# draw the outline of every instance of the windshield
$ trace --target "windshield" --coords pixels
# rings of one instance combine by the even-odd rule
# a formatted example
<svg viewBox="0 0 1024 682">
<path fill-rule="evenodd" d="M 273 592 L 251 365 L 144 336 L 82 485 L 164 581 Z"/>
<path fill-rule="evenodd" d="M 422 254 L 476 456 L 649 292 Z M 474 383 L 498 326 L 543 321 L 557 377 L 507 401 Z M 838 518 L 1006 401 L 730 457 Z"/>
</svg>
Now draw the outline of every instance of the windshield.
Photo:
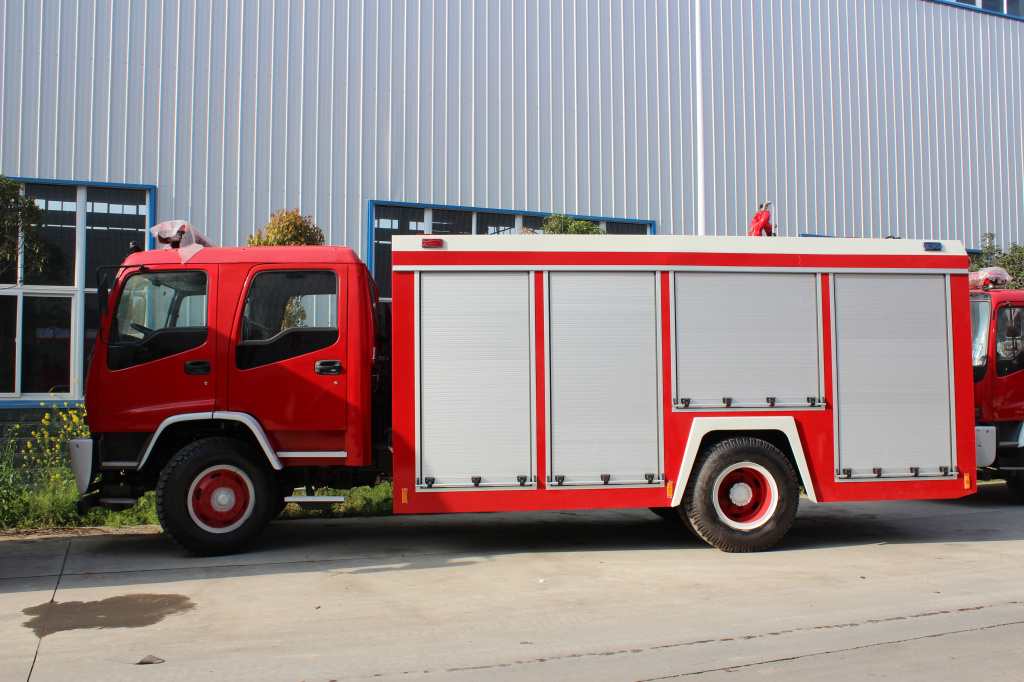
<svg viewBox="0 0 1024 682">
<path fill-rule="evenodd" d="M 975 367 L 986 363 L 988 351 L 988 342 L 991 317 L 991 307 L 988 299 L 973 299 L 971 303 L 972 360 Z"/>
</svg>

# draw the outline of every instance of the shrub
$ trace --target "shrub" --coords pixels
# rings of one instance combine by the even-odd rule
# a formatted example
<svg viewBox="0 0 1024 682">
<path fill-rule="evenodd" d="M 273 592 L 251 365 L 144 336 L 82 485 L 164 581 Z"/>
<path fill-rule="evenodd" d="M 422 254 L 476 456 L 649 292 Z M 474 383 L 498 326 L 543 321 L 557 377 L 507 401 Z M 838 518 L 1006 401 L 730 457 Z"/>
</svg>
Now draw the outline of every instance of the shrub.
<svg viewBox="0 0 1024 682">
<path fill-rule="evenodd" d="M 325 241 L 323 231 L 312 222 L 311 216 L 302 216 L 299 208 L 288 210 L 282 209 L 272 214 L 270 221 L 247 240 L 247 246 L 282 246 L 305 245 L 323 245 Z"/>
<path fill-rule="evenodd" d="M 591 221 L 574 218 L 561 214 L 553 214 L 544 219 L 543 224 L 543 230 L 545 234 L 604 234 L 599 225 Z"/>
</svg>

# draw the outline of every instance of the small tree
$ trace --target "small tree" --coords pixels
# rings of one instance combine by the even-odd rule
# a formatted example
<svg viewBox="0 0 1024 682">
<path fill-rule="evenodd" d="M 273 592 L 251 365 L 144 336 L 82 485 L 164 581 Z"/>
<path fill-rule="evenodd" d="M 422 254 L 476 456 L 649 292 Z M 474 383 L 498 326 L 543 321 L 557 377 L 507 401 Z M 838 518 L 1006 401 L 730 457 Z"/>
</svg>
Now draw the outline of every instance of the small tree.
<svg viewBox="0 0 1024 682">
<path fill-rule="evenodd" d="M 299 208 L 288 210 L 282 209 L 272 214 L 270 220 L 264 227 L 248 238 L 247 246 L 280 246 L 303 245 L 323 245 L 325 241 L 323 231 L 312 222 L 311 216 L 302 216 Z"/>
<path fill-rule="evenodd" d="M 599 225 L 591 221 L 573 218 L 562 214 L 553 214 L 544 219 L 543 224 L 543 230 L 545 234 L 604 234 Z"/>
<path fill-rule="evenodd" d="M 32 197 L 22 195 L 20 183 L 0 174 L 0 282 L 15 283 L 19 260 L 24 253 L 24 271 L 30 274 L 41 273 L 47 255 L 46 244 L 36 236 L 36 229 L 42 225 L 44 220 L 44 213 L 35 203 Z"/>
<path fill-rule="evenodd" d="M 976 271 L 985 267 L 1002 267 L 1013 279 L 1006 288 L 1017 289 L 1024 288 L 1024 247 L 1012 242 L 1008 251 L 1004 251 L 996 242 L 996 236 L 992 233 L 984 233 L 981 239 L 981 253 L 971 256 L 971 262 L 970 271 Z"/>
<path fill-rule="evenodd" d="M 248 246 L 277 246 L 322 245 L 326 242 L 323 231 L 312 222 L 311 216 L 302 216 L 299 208 L 288 210 L 282 209 L 272 214 L 270 221 L 247 240 Z M 308 316 L 301 302 L 301 297 L 296 296 L 288 300 L 282 321 L 281 330 L 301 326 Z"/>
</svg>

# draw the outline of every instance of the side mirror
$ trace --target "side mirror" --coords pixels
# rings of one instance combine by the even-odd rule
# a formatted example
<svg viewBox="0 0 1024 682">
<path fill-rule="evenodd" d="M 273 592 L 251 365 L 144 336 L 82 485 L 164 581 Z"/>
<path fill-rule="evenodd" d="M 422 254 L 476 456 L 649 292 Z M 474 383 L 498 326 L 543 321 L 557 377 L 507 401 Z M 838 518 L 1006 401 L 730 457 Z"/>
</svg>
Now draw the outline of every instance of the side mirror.
<svg viewBox="0 0 1024 682">
<path fill-rule="evenodd" d="M 103 277 L 98 286 L 98 305 L 101 316 L 105 316 L 108 311 L 108 300 L 110 291 L 109 274 L 104 273 Z"/>
</svg>

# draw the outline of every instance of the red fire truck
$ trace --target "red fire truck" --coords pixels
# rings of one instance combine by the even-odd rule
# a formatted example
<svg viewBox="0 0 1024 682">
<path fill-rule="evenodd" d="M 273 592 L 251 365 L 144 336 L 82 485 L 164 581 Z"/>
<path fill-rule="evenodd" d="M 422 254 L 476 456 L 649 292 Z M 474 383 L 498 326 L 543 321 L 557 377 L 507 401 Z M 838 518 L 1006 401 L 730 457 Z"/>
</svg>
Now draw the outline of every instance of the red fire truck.
<svg viewBox="0 0 1024 682">
<path fill-rule="evenodd" d="M 80 507 L 128 505 L 152 489 L 165 532 L 188 551 L 204 554 L 236 552 L 253 540 L 287 500 L 325 503 L 332 498 L 292 496 L 299 487 L 344 486 L 364 475 L 391 477 L 396 514 L 648 507 L 687 526 L 710 544 L 726 551 L 758 551 L 778 543 L 794 521 L 801 487 L 812 502 L 960 497 L 976 490 L 968 258 L 959 242 L 667 236 L 434 236 L 394 238 L 391 304 L 380 306 L 368 270 L 350 249 L 335 247 L 203 248 L 187 259 L 172 248 L 133 254 L 123 263 L 110 288 L 87 380 L 86 401 L 93 438 L 74 442 L 71 452 L 83 497 Z"/>
<path fill-rule="evenodd" d="M 1024 311 L 1024 291 L 1003 289 L 986 277 L 987 268 L 971 275 L 973 280 L 977 274 L 978 289 L 971 291 L 972 358 L 974 371 L 974 390 L 976 423 L 978 479 L 1004 478 L 1017 497 L 1024 501 L 1024 418 L 1024 337 L 1022 319 Z M 1005 284 L 1008 278 L 1001 268 L 996 275 Z"/>
</svg>

